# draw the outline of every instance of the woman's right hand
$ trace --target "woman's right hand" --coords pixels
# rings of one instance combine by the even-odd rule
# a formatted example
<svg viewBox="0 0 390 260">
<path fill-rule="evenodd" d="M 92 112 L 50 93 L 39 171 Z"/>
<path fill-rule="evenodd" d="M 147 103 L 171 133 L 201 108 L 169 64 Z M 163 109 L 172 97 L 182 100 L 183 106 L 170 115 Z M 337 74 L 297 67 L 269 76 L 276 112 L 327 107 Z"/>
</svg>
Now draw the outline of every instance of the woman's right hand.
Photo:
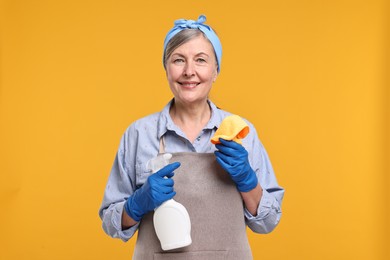
<svg viewBox="0 0 390 260">
<path fill-rule="evenodd" d="M 166 166 L 148 177 L 145 183 L 128 198 L 124 206 L 126 213 L 134 220 L 138 222 L 142 219 L 143 215 L 153 210 L 159 206 L 164 202 L 174 197 L 176 193 L 173 188 L 174 182 L 172 178 L 174 174 L 173 171 L 180 167 L 180 162 L 176 162 Z"/>
</svg>

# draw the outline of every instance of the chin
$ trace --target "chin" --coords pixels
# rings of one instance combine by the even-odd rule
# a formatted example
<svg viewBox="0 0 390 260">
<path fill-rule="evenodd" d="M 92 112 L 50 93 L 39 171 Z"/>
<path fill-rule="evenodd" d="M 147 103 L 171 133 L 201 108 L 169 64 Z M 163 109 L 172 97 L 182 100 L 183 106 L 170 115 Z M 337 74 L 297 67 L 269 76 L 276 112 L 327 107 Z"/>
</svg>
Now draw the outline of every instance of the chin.
<svg viewBox="0 0 390 260">
<path fill-rule="evenodd" d="M 206 102 L 207 100 L 207 98 L 193 97 L 186 97 L 176 98 L 175 96 L 175 99 L 179 100 L 181 103 L 186 104 L 193 104 L 198 103 L 204 101 Z"/>
</svg>

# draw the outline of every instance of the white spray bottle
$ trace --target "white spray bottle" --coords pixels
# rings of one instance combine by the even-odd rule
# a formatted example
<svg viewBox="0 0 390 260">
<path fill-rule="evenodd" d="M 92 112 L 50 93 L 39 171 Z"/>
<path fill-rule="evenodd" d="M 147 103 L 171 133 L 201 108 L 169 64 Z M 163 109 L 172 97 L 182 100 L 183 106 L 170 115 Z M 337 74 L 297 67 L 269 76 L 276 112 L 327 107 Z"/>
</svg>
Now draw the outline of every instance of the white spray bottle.
<svg viewBox="0 0 390 260">
<path fill-rule="evenodd" d="M 188 212 L 183 205 L 172 199 L 170 199 L 155 209 L 153 221 L 156 233 L 163 250 L 172 250 L 190 245 L 192 242 L 190 234 L 191 230 L 191 224 Z M 146 167 L 154 173 L 169 164 L 169 160 L 173 157 L 170 153 L 165 153 L 153 158 L 147 162 Z"/>
</svg>

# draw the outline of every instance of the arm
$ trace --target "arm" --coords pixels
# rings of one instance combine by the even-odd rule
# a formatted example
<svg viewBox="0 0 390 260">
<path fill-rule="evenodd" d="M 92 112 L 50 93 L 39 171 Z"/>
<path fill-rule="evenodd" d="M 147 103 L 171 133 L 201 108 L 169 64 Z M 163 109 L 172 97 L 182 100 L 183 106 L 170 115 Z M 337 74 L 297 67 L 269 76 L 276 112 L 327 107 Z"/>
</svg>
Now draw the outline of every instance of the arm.
<svg viewBox="0 0 390 260">
<path fill-rule="evenodd" d="M 262 195 L 255 215 L 247 206 L 244 210 L 247 226 L 253 231 L 257 233 L 270 233 L 278 224 L 282 215 L 281 206 L 284 194 L 284 189 L 279 186 L 272 166 L 267 153 L 257 136 L 256 130 L 252 126 L 250 136 L 246 137 L 249 139 L 247 145 L 249 153 L 249 161 L 256 174 L 257 178 L 262 189 Z"/>
<path fill-rule="evenodd" d="M 124 205 L 127 199 L 136 190 L 135 180 L 136 176 L 135 169 L 135 154 L 136 152 L 134 147 L 129 145 L 131 143 L 135 140 L 128 140 L 131 138 L 136 139 L 136 135 L 134 129 L 130 126 L 122 137 L 106 186 L 102 203 L 99 211 L 99 215 L 102 220 L 102 226 L 105 233 L 112 237 L 121 239 L 125 241 L 129 240 L 134 234 L 138 228 L 138 224 L 127 226 L 127 221 L 125 226 L 122 225 L 124 210 Z M 134 149 L 130 151 L 129 149 Z"/>
<path fill-rule="evenodd" d="M 142 219 L 143 215 L 153 210 L 167 200 L 171 199 L 175 194 L 173 187 L 174 181 L 170 178 L 174 175 L 173 171 L 181 165 L 176 162 L 168 165 L 148 177 L 141 187 L 136 188 L 136 180 L 135 165 L 136 151 L 129 143 L 136 143 L 136 140 L 128 141 L 129 138 L 136 139 L 136 134 L 131 126 L 122 139 L 106 188 L 102 205 L 99 211 L 99 214 L 103 221 L 103 228 L 106 233 L 113 237 L 118 237 L 125 241 L 129 240 L 134 234 L 138 227 L 138 223 Z"/>
<path fill-rule="evenodd" d="M 138 223 L 130 223 L 125 220 L 125 223 L 122 222 L 124 213 L 125 215 L 124 207 L 126 200 L 133 191 L 130 179 L 124 171 L 120 156 L 120 152 L 119 150 L 112 168 L 106 187 L 103 200 L 99 211 L 99 215 L 102 220 L 102 227 L 106 234 L 114 238 L 119 238 L 124 241 L 128 241 L 135 233 L 138 227 Z"/>
<path fill-rule="evenodd" d="M 284 192 L 282 188 L 278 186 L 277 182 L 267 155 L 265 151 L 257 137 L 255 130 L 251 144 L 248 148 L 250 153 L 241 145 L 234 142 L 221 139 L 221 144 L 216 145 L 217 150 L 215 153 L 218 162 L 231 176 L 241 194 L 244 201 L 245 207 L 244 211 L 247 225 L 255 232 L 260 233 L 269 233 L 276 227 L 279 222 L 281 215 L 280 207 Z M 252 163 L 248 163 L 251 159 Z"/>
<path fill-rule="evenodd" d="M 260 185 L 258 183 L 257 186 L 252 190 L 248 192 L 241 192 L 241 195 L 243 199 L 246 209 L 248 210 L 251 215 L 256 216 L 257 214 L 257 210 L 259 206 L 260 201 L 262 196 L 263 191 Z"/>
<path fill-rule="evenodd" d="M 125 210 L 123 210 L 122 215 L 122 222 L 121 224 L 122 230 L 125 230 L 130 228 L 136 225 L 138 222 L 133 219 L 127 214 Z"/>
</svg>

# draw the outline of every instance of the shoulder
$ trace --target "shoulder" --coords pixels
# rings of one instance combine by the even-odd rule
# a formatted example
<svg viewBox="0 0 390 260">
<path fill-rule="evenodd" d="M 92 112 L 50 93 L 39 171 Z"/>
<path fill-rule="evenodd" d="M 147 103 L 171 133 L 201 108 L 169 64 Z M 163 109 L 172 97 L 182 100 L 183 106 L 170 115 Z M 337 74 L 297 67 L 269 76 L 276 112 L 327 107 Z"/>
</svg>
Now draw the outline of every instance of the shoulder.
<svg viewBox="0 0 390 260">
<path fill-rule="evenodd" d="M 150 126 L 155 125 L 157 124 L 160 117 L 161 112 L 155 112 L 157 113 L 153 113 L 139 119 L 138 119 L 130 124 L 129 128 L 138 129 L 143 129 Z"/>
<path fill-rule="evenodd" d="M 127 151 L 132 154 L 130 157 L 134 159 L 136 170 L 138 175 L 147 170 L 144 166 L 147 160 L 155 156 L 158 152 L 158 123 L 160 116 L 160 112 L 157 113 L 154 113 L 138 119 L 130 124 L 126 130 L 122 139 L 122 145 L 125 151 Z"/>
<path fill-rule="evenodd" d="M 149 127 L 157 125 L 160 115 L 160 112 L 157 112 L 138 119 L 134 121 L 131 123 L 130 124 L 126 130 L 126 132 L 140 131 L 147 130 L 149 129 L 150 131 Z"/>
<path fill-rule="evenodd" d="M 161 131 L 166 125 L 168 120 L 169 112 L 169 108 L 172 101 L 170 101 L 161 111 L 150 114 L 138 119 L 135 121 L 131 123 L 126 132 L 143 132 L 147 133 L 157 131 Z"/>
<path fill-rule="evenodd" d="M 211 108 L 215 117 L 218 121 L 222 122 L 227 116 L 236 115 L 242 118 L 248 125 L 251 129 L 254 129 L 254 125 L 246 118 L 239 114 L 228 111 L 221 108 L 217 106 L 211 101 L 209 101 L 210 105 Z"/>
<path fill-rule="evenodd" d="M 210 121 L 211 124 L 218 128 L 221 123 L 225 117 L 232 115 L 232 113 L 222 109 L 218 107 L 210 100 L 208 101 L 212 112 L 212 117 Z"/>
<path fill-rule="evenodd" d="M 130 124 L 125 131 L 123 135 L 123 138 L 126 143 L 128 141 L 133 143 L 134 141 L 147 136 L 156 136 L 157 131 L 157 127 L 160 113 L 158 112 L 159 113 L 154 113 L 141 118 L 134 121 L 130 123 Z"/>
<path fill-rule="evenodd" d="M 227 116 L 233 114 L 229 112 L 224 110 L 216 105 L 213 101 L 210 100 L 206 101 L 208 102 L 211 109 L 214 114 L 223 118 Z"/>
</svg>

